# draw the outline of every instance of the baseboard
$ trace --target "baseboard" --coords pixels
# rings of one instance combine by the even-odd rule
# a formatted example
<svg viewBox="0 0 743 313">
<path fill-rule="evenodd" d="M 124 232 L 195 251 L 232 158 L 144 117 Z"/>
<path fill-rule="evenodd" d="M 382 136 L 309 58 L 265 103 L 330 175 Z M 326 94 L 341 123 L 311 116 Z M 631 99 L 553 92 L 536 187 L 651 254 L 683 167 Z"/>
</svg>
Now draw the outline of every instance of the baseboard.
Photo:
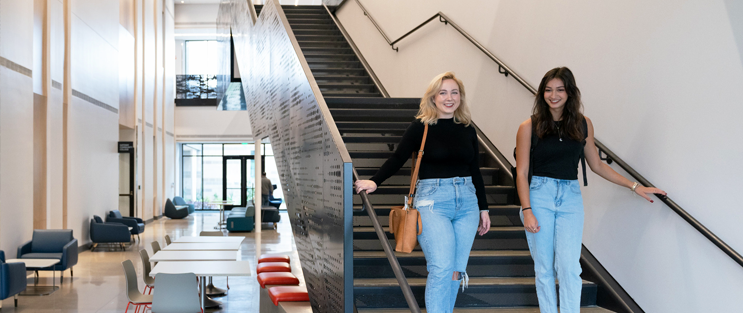
<svg viewBox="0 0 743 313">
<path fill-rule="evenodd" d="M 91 242 L 81 245 L 78 246 L 78 254 L 79 254 L 85 251 L 89 251 L 92 246 L 92 244 L 94 243 Z"/>
<path fill-rule="evenodd" d="M 604 308 L 617 312 L 636 313 L 645 313 L 632 298 L 601 264 L 585 246 L 582 246 L 581 263 L 583 271 L 582 278 L 594 282 L 598 285 L 597 300 L 597 305 Z"/>
<path fill-rule="evenodd" d="M 163 215 L 158 215 L 160 216 L 155 216 L 152 218 L 144 221 L 145 225 L 153 222 L 158 219 L 163 218 Z"/>
</svg>

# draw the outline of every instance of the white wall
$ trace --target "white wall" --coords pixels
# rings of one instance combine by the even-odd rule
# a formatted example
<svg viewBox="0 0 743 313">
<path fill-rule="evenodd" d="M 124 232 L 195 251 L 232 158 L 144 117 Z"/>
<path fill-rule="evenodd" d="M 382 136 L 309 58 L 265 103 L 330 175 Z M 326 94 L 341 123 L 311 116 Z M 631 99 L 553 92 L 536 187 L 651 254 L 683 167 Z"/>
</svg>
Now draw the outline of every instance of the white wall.
<svg viewBox="0 0 743 313">
<path fill-rule="evenodd" d="M 109 210 L 118 209 L 118 156 L 116 145 L 119 137 L 118 124 L 119 83 L 118 85 L 119 4 L 117 0 L 100 1 L 96 0 L 78 0 L 72 2 L 71 45 L 71 88 L 116 110 L 112 111 L 95 104 L 90 100 L 75 95 L 70 98 L 67 128 L 68 173 L 67 182 L 68 197 L 67 210 L 67 228 L 71 229 L 82 245 L 89 242 L 89 224 L 93 214 L 104 216 Z"/>
<path fill-rule="evenodd" d="M 31 76 L 12 69 L 14 66 L 7 64 L 0 64 L 0 249 L 6 251 L 6 257 L 13 257 L 18 246 L 31 238 L 31 231 L 33 227 L 33 144 L 33 81 Z M 23 67 L 28 70 L 33 69 L 33 39 L 34 5 L 33 1 L 11 1 L 1 0 L 0 5 L 0 57 Z M 16 24 L 18 28 L 6 26 Z"/>
<path fill-rule="evenodd" d="M 219 111 L 214 107 L 177 107 L 175 110 L 175 129 L 178 141 L 237 141 L 252 140 L 252 132 L 247 111 Z"/>
<path fill-rule="evenodd" d="M 740 2 L 699 0 L 680 2 L 667 0 L 648 2 L 540 1 L 369 1 L 361 1 L 393 41 L 438 11 L 442 11 L 535 87 L 546 71 L 559 65 L 572 68 L 583 94 L 586 115 L 593 119 L 597 138 L 655 184 L 669 192 L 669 196 L 739 252 L 743 250 L 743 232 L 736 222 L 743 219 L 737 200 L 743 168 L 739 161 L 743 148 L 738 139 L 743 135 L 743 127 L 735 118 L 743 112 L 737 92 L 743 84 L 743 10 Z M 583 189 L 586 208 L 584 243 L 646 312 L 737 312 L 743 303 L 743 270 L 662 203 L 650 204 L 591 174 L 589 187 Z M 433 75 L 449 70 L 455 71 L 466 85 L 475 121 L 503 153 L 510 157 L 518 124 L 528 118 L 533 98 L 514 80 L 497 74 L 497 66 L 451 28 L 436 21 L 400 43 L 400 52 L 392 51 L 354 1 L 347 1 L 337 15 L 392 96 L 420 96 Z"/>
</svg>

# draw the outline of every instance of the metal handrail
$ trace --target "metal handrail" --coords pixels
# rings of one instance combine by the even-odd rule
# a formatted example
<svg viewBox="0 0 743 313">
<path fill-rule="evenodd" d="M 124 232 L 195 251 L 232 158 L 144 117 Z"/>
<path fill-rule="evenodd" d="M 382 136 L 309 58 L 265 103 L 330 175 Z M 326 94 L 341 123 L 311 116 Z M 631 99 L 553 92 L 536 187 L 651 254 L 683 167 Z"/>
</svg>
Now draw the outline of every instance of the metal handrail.
<svg viewBox="0 0 743 313">
<path fill-rule="evenodd" d="M 356 2 L 362 10 L 394 50 L 399 51 L 393 46 L 398 42 L 434 19 L 438 16 L 440 21 L 446 24 L 450 24 L 462 35 L 466 38 L 491 59 L 498 64 L 500 73 L 506 76 L 510 75 L 535 96 L 538 91 L 496 57 L 481 44 L 445 15 L 441 12 L 439 12 L 399 38 L 394 41 L 390 41 L 386 35 L 373 18 L 358 0 Z M 717 236 L 668 197 L 656 194 L 658 198 L 704 236 L 740 265 L 743 266 L 743 256 L 736 251 Z M 647 187 L 653 187 L 655 186 L 651 183 L 598 140 L 594 138 L 595 144 L 598 149 L 600 154 L 603 153 L 608 157 L 601 159 L 610 164 L 613 161 L 640 183 Z"/>
<path fill-rule="evenodd" d="M 390 244 L 386 234 L 381 225 L 366 192 L 364 190 L 359 194 L 363 203 L 362 208 L 364 208 L 368 214 L 371 220 L 376 233 L 381 243 L 386 256 L 391 266 L 411 312 L 417 313 L 421 313 L 421 310 L 413 294 L 409 284 L 395 255 Z M 353 170 L 354 180 L 359 180 L 359 177 L 355 168 Z"/>
<path fill-rule="evenodd" d="M 362 191 L 359 195 L 362 201 L 362 211 L 365 210 L 372 222 L 375 231 L 378 237 L 400 287 L 411 312 L 416 313 L 421 313 L 421 310 L 399 263 L 395 255 L 385 232 L 379 221 L 373 206 L 370 201 L 366 192 Z M 361 62 L 367 72 L 378 89 L 385 98 L 389 98 L 390 96 L 349 35 L 341 24 L 327 6 L 322 4 L 351 47 L 354 52 Z M 360 179 L 354 166 L 353 171 L 353 177 L 355 181 Z"/>
</svg>

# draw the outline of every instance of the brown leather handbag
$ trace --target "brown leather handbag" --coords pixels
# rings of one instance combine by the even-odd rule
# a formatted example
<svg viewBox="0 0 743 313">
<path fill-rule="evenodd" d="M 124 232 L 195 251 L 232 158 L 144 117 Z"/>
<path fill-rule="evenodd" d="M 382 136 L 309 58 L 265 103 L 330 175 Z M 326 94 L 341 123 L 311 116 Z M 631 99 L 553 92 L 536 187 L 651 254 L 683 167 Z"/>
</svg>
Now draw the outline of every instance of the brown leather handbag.
<svg viewBox="0 0 743 313">
<path fill-rule="evenodd" d="M 425 124 L 424 131 L 420 148 L 417 154 L 413 156 L 414 161 L 414 169 L 411 173 L 411 177 L 410 190 L 404 206 L 392 206 L 389 217 L 389 227 L 390 233 L 394 234 L 396 245 L 394 250 L 398 252 L 411 253 L 417 244 L 417 235 L 420 235 L 422 231 L 422 224 L 420 215 L 417 209 L 413 208 L 413 199 L 417 181 L 420 162 L 422 157 L 428 130 L 428 124 Z"/>
</svg>

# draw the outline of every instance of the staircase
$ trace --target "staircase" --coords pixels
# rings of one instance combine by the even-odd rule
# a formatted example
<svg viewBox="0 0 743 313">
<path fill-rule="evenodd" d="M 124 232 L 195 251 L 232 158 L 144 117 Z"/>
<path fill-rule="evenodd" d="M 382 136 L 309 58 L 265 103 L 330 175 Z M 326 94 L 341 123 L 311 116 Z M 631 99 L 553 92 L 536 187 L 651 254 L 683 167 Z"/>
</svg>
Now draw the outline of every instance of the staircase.
<svg viewBox="0 0 743 313">
<path fill-rule="evenodd" d="M 381 97 L 381 94 L 346 40 L 323 6 L 292 6 L 282 6 L 282 7 L 316 81 L 325 98 L 334 97 Z M 256 6 L 256 11 L 259 13 L 262 6 Z"/>
<path fill-rule="evenodd" d="M 359 60 L 323 6 L 282 6 L 304 55 L 307 60 L 349 152 L 355 168 L 362 179 L 370 178 L 392 153 L 417 112 L 420 99 L 410 98 L 383 98 Z M 512 183 L 507 184 L 499 178 L 501 170 L 481 146 L 480 163 L 489 205 L 492 227 L 486 235 L 475 239 L 467 271 L 470 277 L 469 288 L 458 296 L 455 312 L 538 312 L 533 267 L 519 213 L 515 188 Z M 368 216 L 361 208 L 361 199 L 354 195 L 354 288 L 355 304 L 359 312 L 409 312 L 408 307 Z M 409 160 L 404 167 L 369 196 L 382 225 L 387 227 L 390 206 L 401 204 L 408 189 L 411 168 Z M 423 308 L 425 283 L 427 273 L 425 259 L 419 246 L 412 254 L 396 254 L 419 305 Z M 584 280 L 581 300 L 582 312 L 612 312 L 596 306 L 598 285 Z M 388 238 L 394 248 L 394 237 L 388 233 Z"/>
</svg>

